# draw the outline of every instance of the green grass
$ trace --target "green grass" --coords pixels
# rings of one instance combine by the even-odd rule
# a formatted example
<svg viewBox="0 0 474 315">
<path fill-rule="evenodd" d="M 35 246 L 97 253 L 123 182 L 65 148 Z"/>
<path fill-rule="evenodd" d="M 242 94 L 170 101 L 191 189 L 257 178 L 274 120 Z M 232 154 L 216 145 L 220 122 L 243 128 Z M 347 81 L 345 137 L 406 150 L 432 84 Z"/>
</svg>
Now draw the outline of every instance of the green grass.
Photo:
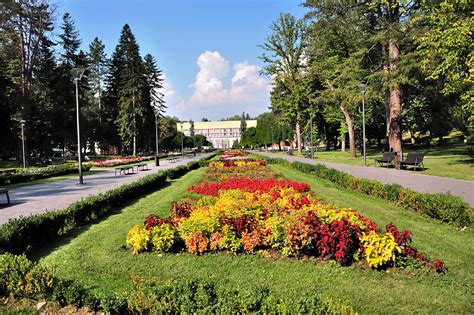
<svg viewBox="0 0 474 315">
<path fill-rule="evenodd" d="M 14 184 L 4 185 L 3 187 L 10 189 L 18 188 L 28 186 L 36 185 L 40 184 L 53 182 L 61 180 L 69 179 L 78 177 L 78 174 L 68 174 L 66 175 L 56 176 L 43 179 L 40 179 L 32 181 Z M 103 172 L 106 170 L 89 170 L 91 171 L 84 172 L 83 175 L 86 176 Z"/>
<path fill-rule="evenodd" d="M 461 233 L 450 226 L 439 223 L 395 207 L 385 201 L 337 188 L 329 182 L 309 177 L 297 171 L 278 165 L 274 169 L 282 172 L 290 179 L 304 181 L 311 184 L 316 194 L 328 201 L 357 209 L 381 225 L 392 221 L 401 228 L 408 228 L 414 232 L 415 245 L 434 258 L 443 258 L 450 270 L 443 276 L 432 272 L 417 271 L 414 275 L 408 275 L 403 271 L 389 272 L 377 272 L 355 266 L 341 267 L 333 262 L 316 263 L 312 260 L 302 260 L 283 258 L 274 260 L 253 255 L 243 255 L 207 254 L 199 257 L 184 253 L 159 255 L 155 253 L 134 255 L 123 247 L 128 230 L 135 224 L 142 223 L 145 216 L 154 213 L 164 216 L 168 215 L 171 202 L 185 195 L 188 185 L 196 183 L 205 169 L 193 171 L 171 185 L 134 202 L 99 223 L 81 229 L 74 235 L 36 253 L 36 258 L 41 257 L 42 262 L 55 267 L 59 276 L 74 280 L 96 292 L 123 292 L 129 289 L 131 276 L 136 275 L 156 278 L 163 281 L 185 277 L 200 277 L 213 280 L 226 286 L 241 287 L 266 284 L 273 290 L 288 296 L 300 296 L 311 289 L 316 289 L 325 296 L 341 300 L 365 313 L 433 312 L 446 313 L 467 313 L 472 311 L 473 253 L 472 231 Z"/>
<path fill-rule="evenodd" d="M 411 151 L 420 151 L 425 153 L 424 163 L 426 170 L 422 172 L 416 171 L 421 174 L 431 175 L 464 180 L 474 181 L 474 161 L 466 151 L 467 145 L 446 145 L 446 146 L 423 148 L 418 148 L 410 146 L 406 146 L 403 152 L 404 156 Z M 337 163 L 360 166 L 364 165 L 363 157 L 358 151 L 356 159 L 350 159 L 349 149 L 345 152 L 337 151 L 318 151 L 315 155 L 315 159 L 319 161 Z M 374 159 L 382 156 L 383 148 L 371 148 L 367 150 L 367 162 L 368 166 L 378 166 Z M 297 151 L 294 155 L 298 156 Z"/>
</svg>

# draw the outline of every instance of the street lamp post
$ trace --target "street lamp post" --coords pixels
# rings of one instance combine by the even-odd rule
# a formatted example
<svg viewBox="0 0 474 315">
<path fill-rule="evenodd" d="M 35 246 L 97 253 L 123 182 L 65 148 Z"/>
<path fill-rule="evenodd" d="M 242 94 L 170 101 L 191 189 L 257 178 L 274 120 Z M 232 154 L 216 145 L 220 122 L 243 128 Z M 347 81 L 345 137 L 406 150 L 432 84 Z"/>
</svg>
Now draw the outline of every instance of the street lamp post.
<svg viewBox="0 0 474 315">
<path fill-rule="evenodd" d="M 313 139 L 313 115 L 314 114 L 310 113 L 310 143 L 311 148 L 310 150 L 311 154 L 311 158 L 312 160 L 314 156 Z"/>
<path fill-rule="evenodd" d="M 156 141 L 156 152 L 155 161 L 155 165 L 157 166 L 161 165 L 159 163 L 159 121 L 158 123 L 159 115 L 159 111 L 156 111 L 155 114 L 155 123 Z"/>
<path fill-rule="evenodd" d="M 180 122 L 181 132 L 181 146 L 182 158 L 184 161 L 184 137 L 183 128 L 183 124 L 184 123 Z"/>
<path fill-rule="evenodd" d="M 367 166 L 366 153 L 366 141 L 365 122 L 365 92 L 367 85 L 362 83 L 358 85 L 362 95 L 362 108 L 363 128 L 363 152 L 364 162 L 364 166 Z"/>
<path fill-rule="evenodd" d="M 22 119 L 20 122 L 21 126 L 22 145 L 22 149 L 23 165 L 24 170 L 26 167 L 26 163 L 25 146 L 24 128 L 26 121 Z"/>
<path fill-rule="evenodd" d="M 83 180 L 82 167 L 82 157 L 80 137 L 80 118 L 79 103 L 78 84 L 84 73 L 85 69 L 83 68 L 73 68 L 71 71 L 74 79 L 76 92 L 76 108 L 77 130 L 78 152 L 79 183 L 80 185 L 84 184 Z"/>
<path fill-rule="evenodd" d="M 271 150 L 273 153 L 273 147 L 274 149 L 273 142 L 273 138 L 274 140 L 273 133 L 273 125 L 271 128 Z"/>
</svg>

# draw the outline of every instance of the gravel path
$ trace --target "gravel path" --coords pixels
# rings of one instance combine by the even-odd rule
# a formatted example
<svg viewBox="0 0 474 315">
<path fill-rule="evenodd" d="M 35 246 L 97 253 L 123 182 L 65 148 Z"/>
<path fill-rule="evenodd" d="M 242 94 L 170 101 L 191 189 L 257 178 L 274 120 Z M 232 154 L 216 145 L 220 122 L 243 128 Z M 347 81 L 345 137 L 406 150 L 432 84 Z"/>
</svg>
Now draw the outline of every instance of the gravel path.
<svg viewBox="0 0 474 315">
<path fill-rule="evenodd" d="M 269 157 L 282 158 L 292 162 L 296 161 L 311 164 L 322 164 L 328 167 L 336 169 L 350 174 L 356 177 L 378 180 L 385 183 L 398 184 L 404 187 L 412 189 L 419 192 L 428 193 L 444 193 L 448 192 L 463 199 L 470 204 L 471 207 L 474 207 L 474 181 L 460 180 L 434 176 L 424 175 L 418 172 L 403 170 L 399 170 L 392 168 L 354 166 L 350 165 L 313 160 L 306 158 L 266 152 L 256 152 L 254 153 Z"/>
<path fill-rule="evenodd" d="M 6 223 L 9 219 L 36 214 L 48 211 L 62 209 L 73 203 L 86 197 L 104 192 L 132 182 L 140 178 L 158 171 L 175 167 L 185 164 L 191 161 L 198 160 L 211 154 L 204 154 L 194 157 L 187 157 L 183 160 L 179 159 L 176 163 L 171 163 L 167 160 L 160 160 L 160 166 L 156 167 L 154 161 L 148 163 L 149 171 L 141 171 L 128 175 L 114 175 L 114 168 L 107 168 L 102 172 L 84 176 L 84 185 L 78 185 L 78 178 L 61 180 L 48 183 L 26 186 L 10 190 L 11 206 L 6 206 L 2 205 L 0 209 L 0 225 Z M 6 198 L 2 194 L 0 202 L 2 203 L 6 202 Z"/>
</svg>

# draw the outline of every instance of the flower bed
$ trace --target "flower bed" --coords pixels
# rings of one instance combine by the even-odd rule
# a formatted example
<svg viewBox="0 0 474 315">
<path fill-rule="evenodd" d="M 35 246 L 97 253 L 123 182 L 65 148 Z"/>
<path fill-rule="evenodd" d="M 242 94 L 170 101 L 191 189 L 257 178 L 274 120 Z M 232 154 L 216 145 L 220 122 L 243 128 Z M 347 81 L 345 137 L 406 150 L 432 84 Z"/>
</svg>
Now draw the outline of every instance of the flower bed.
<svg viewBox="0 0 474 315">
<path fill-rule="evenodd" d="M 351 209 L 339 209 L 319 201 L 309 192 L 310 186 L 305 183 L 291 182 L 278 177 L 267 167 L 258 163 L 228 163 L 224 162 L 212 163 L 201 182 L 188 188 L 194 194 L 185 200 L 172 204 L 172 215 L 168 218 L 161 218 L 155 215 L 148 216 L 143 225 L 136 225 L 128 233 L 126 243 L 136 255 L 143 251 L 176 252 L 184 249 L 189 253 L 200 255 L 209 252 L 224 251 L 234 253 L 252 253 L 257 252 L 263 254 L 278 253 L 285 256 L 298 257 L 314 257 L 324 260 L 333 259 L 345 266 L 358 261 L 374 269 L 382 269 L 408 265 L 429 267 L 443 273 L 444 267 L 442 261 L 431 262 L 426 256 L 411 246 L 411 233 L 405 230 L 399 231 L 393 224 L 387 224 L 384 229 L 378 228 L 374 222 Z M 227 154 L 231 159 L 236 153 Z M 243 154 L 238 157 L 247 158 Z"/>
<path fill-rule="evenodd" d="M 131 156 L 133 157 L 128 157 L 112 159 L 104 160 L 100 160 L 89 162 L 87 163 L 90 165 L 96 167 L 112 167 L 129 164 L 137 163 L 142 161 L 146 161 L 154 159 L 154 157 L 135 157 Z"/>
<path fill-rule="evenodd" d="M 0 185 L 6 185 L 27 182 L 35 180 L 42 179 L 76 173 L 78 172 L 78 165 L 71 163 L 72 164 L 53 165 L 39 168 L 13 169 L 3 172 L 0 176 Z M 83 165 L 83 171 L 89 171 L 90 166 L 86 165 Z"/>
</svg>

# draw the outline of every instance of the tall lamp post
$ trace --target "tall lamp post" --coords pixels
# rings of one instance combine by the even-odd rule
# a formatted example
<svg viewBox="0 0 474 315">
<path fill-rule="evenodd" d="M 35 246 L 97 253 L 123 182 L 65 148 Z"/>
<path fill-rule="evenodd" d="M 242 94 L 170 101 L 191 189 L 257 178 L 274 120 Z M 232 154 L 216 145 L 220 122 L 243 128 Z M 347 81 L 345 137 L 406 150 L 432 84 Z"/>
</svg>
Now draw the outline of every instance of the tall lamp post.
<svg viewBox="0 0 474 315">
<path fill-rule="evenodd" d="M 26 161 L 25 148 L 25 144 L 24 129 L 26 121 L 22 119 L 23 120 L 20 120 L 21 129 L 22 143 L 22 149 L 23 165 L 24 170 L 26 167 Z"/>
<path fill-rule="evenodd" d="M 366 141 L 365 122 L 365 93 L 367 85 L 363 83 L 359 84 L 359 86 L 362 96 L 362 108 L 363 128 L 363 152 L 364 162 L 364 166 L 367 166 L 366 153 Z"/>
<path fill-rule="evenodd" d="M 158 121 L 160 112 L 159 111 L 155 111 L 155 123 L 156 141 L 156 152 L 155 161 L 155 165 L 157 166 L 161 165 L 159 163 L 159 123 Z"/>
<path fill-rule="evenodd" d="M 184 161 L 184 139 L 183 126 L 183 122 L 180 122 L 181 132 L 181 146 L 182 158 Z"/>
<path fill-rule="evenodd" d="M 273 140 L 274 140 L 273 133 L 273 126 L 271 126 L 271 150 L 273 153 L 273 147 L 274 149 L 273 143 L 274 145 Z"/>
<path fill-rule="evenodd" d="M 311 158 L 312 160 L 314 156 L 313 139 L 313 115 L 314 114 L 310 113 L 310 143 L 311 148 L 310 150 Z"/>
<path fill-rule="evenodd" d="M 82 157 L 80 137 L 80 118 L 79 103 L 78 84 L 82 77 L 84 73 L 85 69 L 83 68 L 73 68 L 71 71 L 72 74 L 74 79 L 76 92 L 76 108 L 77 130 L 78 151 L 79 177 L 79 183 L 80 185 L 84 184 L 83 180 L 82 167 Z"/>
</svg>

